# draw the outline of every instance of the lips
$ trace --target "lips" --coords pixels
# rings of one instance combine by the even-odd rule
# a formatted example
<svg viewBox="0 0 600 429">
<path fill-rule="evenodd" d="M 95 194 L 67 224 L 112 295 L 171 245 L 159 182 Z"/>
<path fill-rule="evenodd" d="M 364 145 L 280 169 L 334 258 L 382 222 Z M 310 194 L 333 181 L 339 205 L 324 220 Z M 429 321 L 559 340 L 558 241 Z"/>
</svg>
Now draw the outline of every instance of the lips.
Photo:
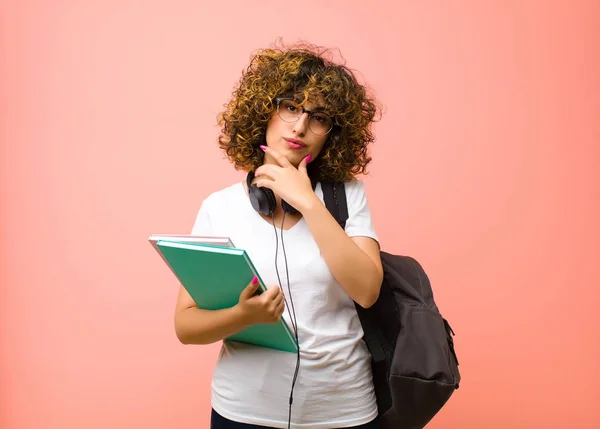
<svg viewBox="0 0 600 429">
<path fill-rule="evenodd" d="M 306 147 L 306 145 L 300 140 L 292 138 L 284 138 L 287 142 L 290 147 L 294 149 L 301 149 Z"/>
</svg>

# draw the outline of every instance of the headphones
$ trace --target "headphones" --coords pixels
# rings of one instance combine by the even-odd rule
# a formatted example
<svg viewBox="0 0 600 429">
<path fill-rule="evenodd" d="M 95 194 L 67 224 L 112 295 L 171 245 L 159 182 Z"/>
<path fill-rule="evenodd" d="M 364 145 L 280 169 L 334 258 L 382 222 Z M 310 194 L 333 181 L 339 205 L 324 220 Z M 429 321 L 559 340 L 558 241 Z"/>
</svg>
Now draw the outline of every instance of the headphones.
<svg viewBox="0 0 600 429">
<path fill-rule="evenodd" d="M 251 169 L 248 173 L 246 180 L 249 198 L 252 206 L 256 211 L 266 216 L 271 216 L 275 210 L 277 205 L 275 195 L 271 189 L 264 187 L 259 187 L 255 184 L 251 184 L 255 177 L 254 173 Z M 297 214 L 298 210 L 282 199 L 281 206 L 285 213 L 293 214 Z M 316 180 L 311 179 L 311 183 L 313 192 L 316 186 Z"/>
</svg>

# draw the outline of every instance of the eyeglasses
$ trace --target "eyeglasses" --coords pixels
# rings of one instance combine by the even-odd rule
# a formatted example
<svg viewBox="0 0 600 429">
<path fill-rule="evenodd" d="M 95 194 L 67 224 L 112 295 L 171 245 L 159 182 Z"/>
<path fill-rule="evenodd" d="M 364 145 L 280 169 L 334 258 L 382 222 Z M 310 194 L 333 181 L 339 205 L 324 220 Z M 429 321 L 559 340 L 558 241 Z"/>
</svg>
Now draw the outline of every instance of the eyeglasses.
<svg viewBox="0 0 600 429">
<path fill-rule="evenodd" d="M 296 122 L 304 113 L 308 113 L 309 116 L 308 127 L 314 134 L 323 136 L 328 134 L 333 127 L 333 121 L 330 116 L 320 110 L 312 111 L 306 109 L 293 101 L 293 99 L 283 98 L 277 98 L 275 99 L 277 106 L 277 113 L 282 120 L 289 123 Z"/>
</svg>

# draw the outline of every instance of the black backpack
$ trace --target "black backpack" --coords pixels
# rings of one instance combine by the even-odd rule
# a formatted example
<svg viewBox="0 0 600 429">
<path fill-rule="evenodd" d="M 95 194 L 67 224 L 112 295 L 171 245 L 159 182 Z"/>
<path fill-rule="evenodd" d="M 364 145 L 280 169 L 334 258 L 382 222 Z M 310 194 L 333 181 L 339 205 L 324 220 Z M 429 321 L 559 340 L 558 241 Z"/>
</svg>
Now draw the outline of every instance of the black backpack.
<svg viewBox="0 0 600 429">
<path fill-rule="evenodd" d="M 422 429 L 440 410 L 459 386 L 460 377 L 453 339 L 454 334 L 448 322 L 441 315 L 435 302 L 428 277 L 419 263 L 411 257 L 390 254 L 382 251 L 381 256 L 384 272 L 384 276 L 378 300 L 368 310 L 356 304 L 357 311 L 364 333 L 364 340 L 371 354 L 374 386 L 382 429 Z M 344 228 L 348 215 L 344 183 L 321 182 L 325 204 L 339 224 Z"/>
</svg>

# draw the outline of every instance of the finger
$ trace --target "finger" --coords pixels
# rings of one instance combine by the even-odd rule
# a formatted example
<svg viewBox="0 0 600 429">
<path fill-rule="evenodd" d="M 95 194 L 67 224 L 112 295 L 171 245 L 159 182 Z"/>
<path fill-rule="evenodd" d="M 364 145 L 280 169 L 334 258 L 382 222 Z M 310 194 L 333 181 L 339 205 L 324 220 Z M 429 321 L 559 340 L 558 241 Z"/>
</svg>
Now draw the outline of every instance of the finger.
<svg viewBox="0 0 600 429">
<path fill-rule="evenodd" d="M 264 299 L 268 301 L 273 301 L 277 296 L 281 294 L 281 290 L 278 285 L 273 285 L 269 287 L 268 287 L 266 292 L 264 294 Z"/>
<path fill-rule="evenodd" d="M 310 154 L 309 154 L 304 158 L 302 159 L 298 166 L 298 170 L 304 174 L 308 175 L 307 174 L 307 164 L 310 160 L 312 155 Z"/>
<path fill-rule="evenodd" d="M 266 179 L 262 179 L 256 180 L 255 185 L 260 188 L 261 187 L 265 187 L 269 189 L 273 190 L 273 184 L 275 183 L 274 180 L 268 179 L 264 178 Z"/>
<path fill-rule="evenodd" d="M 259 283 L 257 277 L 255 276 L 252 280 L 244 289 L 241 293 L 240 295 L 240 299 L 242 300 L 246 300 L 251 298 L 254 294 L 259 286 Z"/>
<path fill-rule="evenodd" d="M 285 304 L 283 301 L 277 306 L 276 311 L 275 315 L 276 314 L 279 317 L 281 317 L 283 314 L 285 310 Z"/>
<path fill-rule="evenodd" d="M 292 166 L 292 165 L 287 158 L 273 149 L 268 147 L 269 146 L 261 146 L 261 149 L 271 156 L 278 162 L 281 167 L 288 167 Z"/>
<path fill-rule="evenodd" d="M 282 167 L 273 165 L 271 164 L 264 164 L 255 170 L 255 177 L 257 178 L 262 177 L 266 177 L 275 180 L 275 179 Z"/>
</svg>

